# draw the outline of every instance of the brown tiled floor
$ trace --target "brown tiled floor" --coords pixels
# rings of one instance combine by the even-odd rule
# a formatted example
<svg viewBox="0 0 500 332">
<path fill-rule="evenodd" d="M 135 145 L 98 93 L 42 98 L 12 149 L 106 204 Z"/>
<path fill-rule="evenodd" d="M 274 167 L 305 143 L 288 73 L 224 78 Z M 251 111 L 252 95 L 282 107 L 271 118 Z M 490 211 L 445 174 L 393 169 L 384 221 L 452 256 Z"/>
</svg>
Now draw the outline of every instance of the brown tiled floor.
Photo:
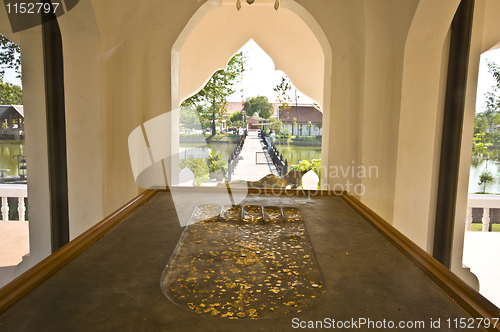
<svg viewBox="0 0 500 332">
<path fill-rule="evenodd" d="M 462 309 L 340 198 L 330 197 L 299 198 L 251 196 L 246 198 L 243 204 L 266 206 L 293 206 L 301 209 L 311 241 L 323 273 L 325 294 L 315 306 L 296 314 L 272 319 L 239 319 L 231 320 L 203 315 L 178 307 L 166 298 L 160 289 L 160 277 L 183 231 L 176 216 L 170 193 L 159 193 L 120 225 L 0 316 L 0 331 L 176 331 L 296 331 L 292 322 L 329 320 L 347 321 L 363 319 L 382 322 L 421 321 L 426 325 L 410 331 L 430 331 L 430 321 L 441 320 L 441 327 L 431 331 L 462 331 L 446 326 L 446 319 L 471 318 Z M 185 207 L 193 204 L 186 198 Z M 364 326 L 358 330 L 375 330 Z"/>
</svg>

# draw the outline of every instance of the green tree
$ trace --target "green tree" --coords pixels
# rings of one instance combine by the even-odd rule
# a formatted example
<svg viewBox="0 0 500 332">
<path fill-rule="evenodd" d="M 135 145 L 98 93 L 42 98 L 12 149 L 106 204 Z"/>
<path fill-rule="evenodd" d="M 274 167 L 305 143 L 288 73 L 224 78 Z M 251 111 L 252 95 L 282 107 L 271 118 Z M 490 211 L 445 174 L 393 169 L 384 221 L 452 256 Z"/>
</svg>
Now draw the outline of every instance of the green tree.
<svg viewBox="0 0 500 332">
<path fill-rule="evenodd" d="M 258 96 L 249 98 L 245 101 L 243 110 L 245 110 L 245 115 L 252 116 L 257 113 L 259 117 L 267 119 L 270 118 L 274 111 L 272 104 L 268 100 L 267 96 Z"/>
<path fill-rule="evenodd" d="M 3 81 L 6 68 L 14 69 L 18 78 L 21 78 L 21 69 L 20 48 L 14 43 L 10 41 L 2 35 L 0 33 L 0 104 L 7 105 L 19 105 L 23 103 L 22 94 L 22 88 L 16 85 Z"/>
<path fill-rule="evenodd" d="M 187 130 L 196 129 L 200 130 L 199 125 L 200 121 L 198 112 L 194 109 L 191 107 L 184 107 L 186 108 L 181 108 L 180 115 L 180 123 L 184 130 L 184 132 L 187 132 Z"/>
<path fill-rule="evenodd" d="M 21 74 L 21 59 L 20 54 L 21 54 L 19 46 L 12 42 L 6 38 L 0 33 L 0 78 L 2 78 L 5 70 L 5 68 L 9 68 L 14 69 L 19 79 L 22 79 Z"/>
<path fill-rule="evenodd" d="M 492 61 L 487 61 L 488 71 L 490 73 L 491 73 L 496 81 L 496 85 L 495 87 L 496 89 L 500 89 L 500 69 L 499 65 Z"/>
<path fill-rule="evenodd" d="M 483 186 L 483 190 L 482 193 L 486 193 L 486 189 L 491 183 L 494 179 L 489 172 L 484 172 L 479 176 L 480 182 L 479 180 L 478 184 Z"/>
<path fill-rule="evenodd" d="M 204 87 L 195 95 L 185 100 L 181 106 L 196 106 L 199 111 L 198 106 L 202 105 L 204 110 L 207 112 L 211 112 L 211 121 L 212 135 L 216 135 L 216 121 L 221 128 L 224 114 L 227 110 L 227 98 L 235 92 L 234 86 L 243 72 L 245 59 L 242 53 L 238 53 L 230 59 L 225 69 L 221 69 L 215 72 Z M 200 118 L 205 115 L 200 114 Z"/>
<path fill-rule="evenodd" d="M 234 113 L 229 117 L 229 121 L 233 122 L 242 121 L 243 119 L 243 115 L 241 111 L 238 111 Z"/>
<path fill-rule="evenodd" d="M 199 117 L 199 119 L 202 129 L 205 130 L 211 128 L 212 121 L 213 117 L 213 112 L 207 107 L 202 107 L 204 106 L 200 104 L 196 106 L 196 111 Z"/>
<path fill-rule="evenodd" d="M 270 128 L 273 132 L 278 133 L 280 132 L 283 126 L 283 125 L 282 121 L 278 121 L 278 120 L 274 118 L 270 118 L 269 117 L 268 122 L 270 122 L 269 128 Z"/>
<path fill-rule="evenodd" d="M 307 127 L 308 127 L 309 132 L 309 136 L 311 136 L 311 131 L 312 125 L 311 121 L 308 121 Z"/>
<path fill-rule="evenodd" d="M 489 92 L 485 93 L 486 100 L 485 101 L 484 110 L 481 114 L 479 118 L 483 129 L 487 128 L 490 133 L 493 132 L 493 127 L 500 123 L 500 115 L 498 111 L 500 107 L 500 99 L 497 94 L 500 87 L 500 68 L 495 62 L 491 61 L 487 61 L 488 72 L 494 77 L 496 83 Z"/>
<path fill-rule="evenodd" d="M 498 113 L 498 99 L 495 93 L 497 91 L 493 90 L 493 92 L 489 92 L 485 93 L 486 98 L 485 105 L 485 109 L 481 114 L 490 133 L 493 131 L 493 127 L 500 122 L 500 116 Z"/>
<path fill-rule="evenodd" d="M 320 121 L 315 124 L 314 125 L 315 128 L 320 131 L 321 134 L 322 124 L 322 120 Z"/>
<path fill-rule="evenodd" d="M 273 89 L 277 94 L 277 95 L 276 99 L 278 103 L 281 103 L 281 108 L 284 110 L 288 110 L 290 109 L 292 104 L 293 104 L 293 100 L 291 98 L 288 93 L 292 90 L 292 85 L 290 81 L 287 76 L 283 77 L 282 76 L 282 80 L 280 84 L 276 85 Z"/>
<path fill-rule="evenodd" d="M 475 114 L 474 135 L 475 135 L 479 133 L 485 133 L 487 128 L 488 128 L 488 123 L 482 113 L 478 112 Z"/>
<path fill-rule="evenodd" d="M 0 105 L 23 105 L 22 88 L 18 86 L 7 82 L 3 83 L 2 77 L 0 77 Z"/>
<path fill-rule="evenodd" d="M 485 133 L 476 133 L 473 139 L 473 147 L 476 152 L 485 152 L 491 144 L 492 143 L 485 143 L 484 136 L 485 138 Z"/>
<path fill-rule="evenodd" d="M 231 128 L 239 128 L 243 127 L 243 115 L 241 111 L 239 111 L 234 113 L 228 118 L 227 123 L 228 129 Z"/>
</svg>

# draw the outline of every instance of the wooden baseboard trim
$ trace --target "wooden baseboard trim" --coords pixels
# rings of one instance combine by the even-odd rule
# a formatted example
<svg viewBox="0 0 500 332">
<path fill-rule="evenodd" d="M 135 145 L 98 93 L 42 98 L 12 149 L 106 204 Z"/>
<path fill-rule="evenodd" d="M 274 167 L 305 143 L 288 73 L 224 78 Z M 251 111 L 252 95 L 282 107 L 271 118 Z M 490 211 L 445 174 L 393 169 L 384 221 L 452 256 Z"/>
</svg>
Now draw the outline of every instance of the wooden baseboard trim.
<svg viewBox="0 0 500 332">
<path fill-rule="evenodd" d="M 357 199 L 351 195 L 345 193 L 340 196 L 366 220 L 370 223 L 435 283 L 474 318 L 487 318 L 491 320 L 493 318 L 500 318 L 500 309 L 467 284 L 460 278 L 440 263 L 424 250 L 417 245 L 369 208 Z M 487 331 L 500 331 L 500 322 L 498 322 L 495 328 L 491 328 Z"/>
<path fill-rule="evenodd" d="M 0 314 L 4 312 L 24 296 L 46 280 L 84 251 L 115 227 L 121 223 L 142 205 L 154 196 L 159 190 L 146 190 L 123 206 L 101 221 L 43 260 L 2 288 L 0 290 Z"/>
</svg>

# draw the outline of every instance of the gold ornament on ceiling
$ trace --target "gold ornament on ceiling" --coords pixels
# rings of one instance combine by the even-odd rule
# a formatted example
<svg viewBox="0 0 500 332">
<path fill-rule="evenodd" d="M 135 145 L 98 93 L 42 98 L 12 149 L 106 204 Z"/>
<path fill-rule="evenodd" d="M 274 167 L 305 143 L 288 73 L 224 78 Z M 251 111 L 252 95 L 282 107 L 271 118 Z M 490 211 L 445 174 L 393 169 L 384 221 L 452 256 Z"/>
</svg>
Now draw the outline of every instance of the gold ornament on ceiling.
<svg viewBox="0 0 500 332">
<path fill-rule="evenodd" d="M 280 6 L 280 0 L 275 0 L 274 7 L 275 10 L 278 10 Z M 237 0 L 236 3 L 236 7 L 238 11 L 241 9 L 241 0 Z M 251 5 L 256 1 L 254 0 L 246 0 L 246 2 L 250 5 Z"/>
</svg>

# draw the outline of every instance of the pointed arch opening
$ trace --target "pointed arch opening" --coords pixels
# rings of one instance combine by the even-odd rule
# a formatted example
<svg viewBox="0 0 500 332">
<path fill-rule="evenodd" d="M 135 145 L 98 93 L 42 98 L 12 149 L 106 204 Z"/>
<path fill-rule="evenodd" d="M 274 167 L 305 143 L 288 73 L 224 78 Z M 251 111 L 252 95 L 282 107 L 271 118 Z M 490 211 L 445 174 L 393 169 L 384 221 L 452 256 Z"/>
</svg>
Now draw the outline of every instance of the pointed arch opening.
<svg viewBox="0 0 500 332">
<path fill-rule="evenodd" d="M 225 67 L 228 60 L 250 39 L 255 41 L 274 61 L 276 70 L 280 70 L 288 76 L 298 90 L 310 97 L 313 102 L 323 113 L 323 121 L 329 122 L 331 71 L 331 49 L 326 37 L 316 21 L 305 9 L 294 1 L 283 1 L 280 9 L 275 11 L 272 3 L 262 3 L 257 6 L 245 6 L 238 12 L 232 1 L 206 1 L 193 16 L 179 36 L 172 49 L 172 110 L 179 109 L 182 101 L 193 95 L 203 87 L 214 72 Z M 322 168 L 328 167 L 328 130 L 322 130 Z M 165 165 L 174 183 L 178 171 L 179 159 L 171 158 L 171 165 Z M 171 149 L 175 152 L 179 146 L 179 133 L 178 126 L 172 126 Z M 172 123 L 178 123 L 179 119 L 172 118 Z"/>
</svg>

